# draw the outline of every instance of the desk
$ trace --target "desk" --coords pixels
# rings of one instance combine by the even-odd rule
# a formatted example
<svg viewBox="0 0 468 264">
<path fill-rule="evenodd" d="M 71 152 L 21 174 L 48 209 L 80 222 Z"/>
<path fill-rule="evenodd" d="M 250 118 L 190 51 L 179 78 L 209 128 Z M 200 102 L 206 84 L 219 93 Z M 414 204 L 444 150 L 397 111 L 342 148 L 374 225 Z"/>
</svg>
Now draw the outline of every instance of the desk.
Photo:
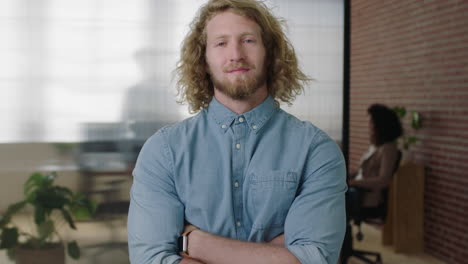
<svg viewBox="0 0 468 264">
<path fill-rule="evenodd" d="M 133 167 L 122 170 L 80 170 L 81 177 L 80 182 L 79 191 L 88 194 L 92 194 L 95 189 L 96 184 L 96 180 L 100 178 L 109 180 L 108 184 L 113 185 L 114 180 L 121 181 L 130 180 L 131 182 L 131 178 Z"/>
</svg>

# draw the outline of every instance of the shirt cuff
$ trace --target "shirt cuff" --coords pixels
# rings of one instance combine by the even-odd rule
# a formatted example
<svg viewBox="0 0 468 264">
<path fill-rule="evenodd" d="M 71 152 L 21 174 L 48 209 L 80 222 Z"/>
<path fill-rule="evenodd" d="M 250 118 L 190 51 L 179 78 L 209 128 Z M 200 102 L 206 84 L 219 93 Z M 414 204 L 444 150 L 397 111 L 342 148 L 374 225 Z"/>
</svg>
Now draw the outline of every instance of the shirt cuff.
<svg viewBox="0 0 468 264">
<path fill-rule="evenodd" d="M 292 245 L 287 247 L 290 252 L 302 263 L 300 264 L 315 264 L 328 263 L 327 261 L 316 246 L 312 245 Z"/>
<path fill-rule="evenodd" d="M 160 256 L 159 256 L 151 263 L 156 264 L 179 264 L 182 259 L 182 257 L 178 255 L 174 254 L 170 254 L 172 255 Z"/>
</svg>

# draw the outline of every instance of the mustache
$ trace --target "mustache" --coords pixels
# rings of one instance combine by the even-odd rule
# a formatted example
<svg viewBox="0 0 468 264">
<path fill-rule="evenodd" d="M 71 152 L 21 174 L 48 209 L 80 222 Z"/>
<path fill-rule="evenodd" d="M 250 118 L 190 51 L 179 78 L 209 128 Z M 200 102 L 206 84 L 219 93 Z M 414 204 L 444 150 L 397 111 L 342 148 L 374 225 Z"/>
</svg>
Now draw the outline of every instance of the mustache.
<svg viewBox="0 0 468 264">
<path fill-rule="evenodd" d="M 242 68 L 252 69 L 256 69 L 255 65 L 246 63 L 237 63 L 235 64 L 231 64 L 224 67 L 223 66 L 223 71 L 225 72 L 229 72 L 235 69 Z"/>
</svg>

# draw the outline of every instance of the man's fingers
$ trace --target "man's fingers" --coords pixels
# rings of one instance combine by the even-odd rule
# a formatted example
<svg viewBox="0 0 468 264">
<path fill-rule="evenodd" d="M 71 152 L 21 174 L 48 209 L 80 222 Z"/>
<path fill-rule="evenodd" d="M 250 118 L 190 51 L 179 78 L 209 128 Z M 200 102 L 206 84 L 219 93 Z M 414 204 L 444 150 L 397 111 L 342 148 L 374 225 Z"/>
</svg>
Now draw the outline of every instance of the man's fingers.
<svg viewBox="0 0 468 264">
<path fill-rule="evenodd" d="M 204 263 L 192 258 L 188 258 L 184 257 L 181 261 L 180 264 L 204 264 Z"/>
<path fill-rule="evenodd" d="M 270 241 L 269 244 L 271 244 L 277 246 L 285 247 L 285 241 L 284 234 L 280 234 L 282 235 L 279 235 Z"/>
<path fill-rule="evenodd" d="M 192 231 L 195 230 L 199 229 L 199 228 L 193 225 L 189 224 L 190 225 L 185 225 L 184 229 L 184 233 L 187 233 Z"/>
</svg>

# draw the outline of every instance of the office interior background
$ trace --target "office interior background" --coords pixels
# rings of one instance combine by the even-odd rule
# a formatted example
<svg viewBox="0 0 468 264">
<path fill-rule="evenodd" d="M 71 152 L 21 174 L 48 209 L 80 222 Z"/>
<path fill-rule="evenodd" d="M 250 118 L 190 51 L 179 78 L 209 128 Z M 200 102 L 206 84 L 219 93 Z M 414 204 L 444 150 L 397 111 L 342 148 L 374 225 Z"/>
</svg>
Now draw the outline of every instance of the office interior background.
<svg viewBox="0 0 468 264">
<path fill-rule="evenodd" d="M 138 146 L 159 128 L 191 116 L 186 105 L 178 105 L 172 71 L 176 67 L 181 42 L 196 11 L 205 0 L 140 0 L 136 1 L 112 0 L 44 0 L 0 0 L 0 173 L 0 214 L 10 204 L 22 199 L 22 185 L 33 171 L 58 172 L 58 182 L 75 190 L 89 191 L 89 171 L 128 171 L 128 166 L 136 158 Z M 360 157 L 368 148 L 367 107 L 373 103 L 407 107 L 407 111 L 419 111 L 423 118 L 423 128 L 416 133 L 420 140 L 408 155 L 409 160 L 424 165 L 424 252 L 448 263 L 467 263 L 468 255 L 468 180 L 467 176 L 468 132 L 468 86 L 468 1 L 452 0 L 353 1 L 335 0 L 271 0 L 266 2 L 276 14 L 286 19 L 288 35 L 296 50 L 303 70 L 314 79 L 292 106 L 282 105 L 285 110 L 320 127 L 342 146 L 347 156 L 350 170 L 357 168 Z M 119 185 L 118 199 L 127 200 L 132 176 L 126 175 L 127 181 Z M 100 184 L 98 188 L 106 188 L 106 180 L 96 178 L 91 184 Z M 412 131 L 407 123 L 404 130 Z M 102 203 L 107 200 L 97 197 Z"/>
</svg>

